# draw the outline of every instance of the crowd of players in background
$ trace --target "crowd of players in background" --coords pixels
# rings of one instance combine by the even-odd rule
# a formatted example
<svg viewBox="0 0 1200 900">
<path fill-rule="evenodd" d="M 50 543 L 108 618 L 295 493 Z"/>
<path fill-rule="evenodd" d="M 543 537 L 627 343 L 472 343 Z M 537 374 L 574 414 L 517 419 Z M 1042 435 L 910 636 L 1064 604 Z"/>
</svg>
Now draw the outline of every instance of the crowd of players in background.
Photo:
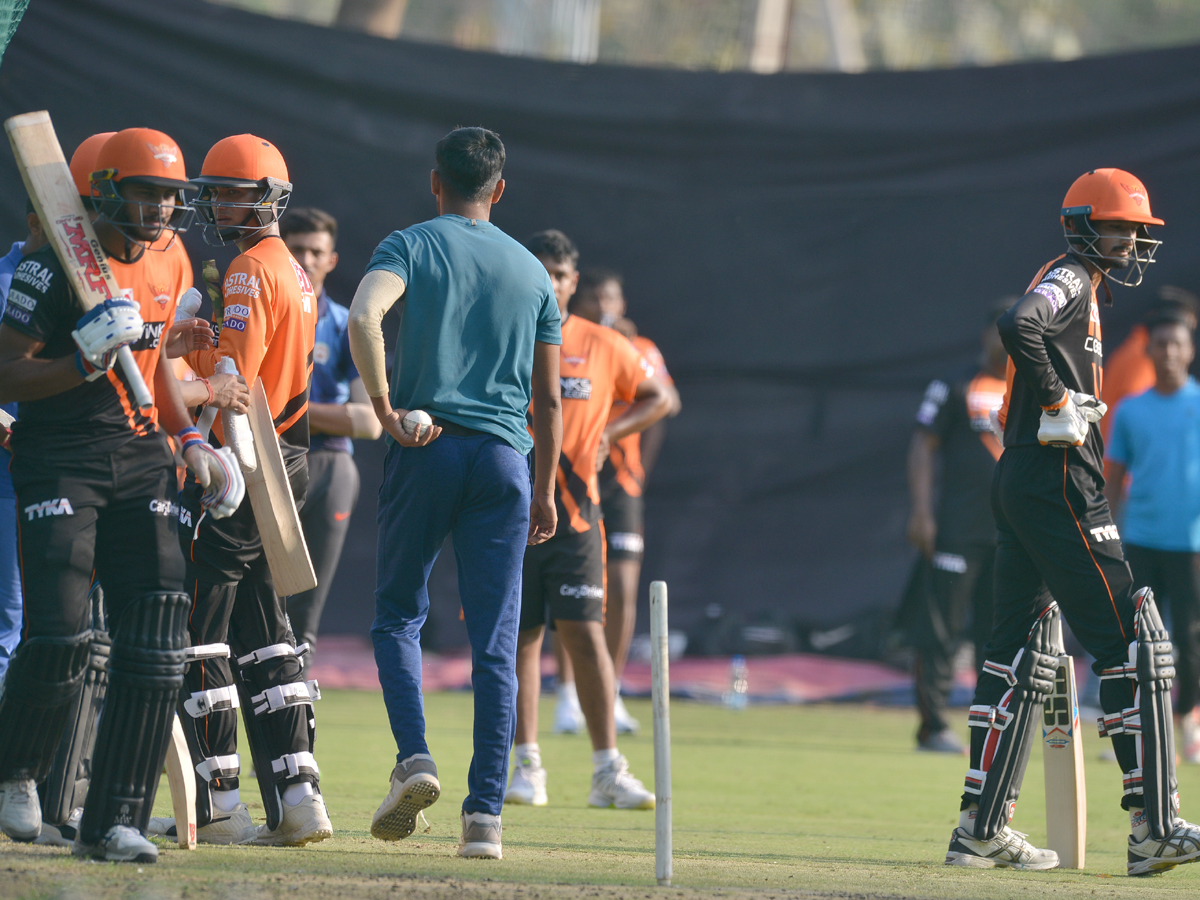
<svg viewBox="0 0 1200 900">
<path fill-rule="evenodd" d="M 317 684 L 308 680 L 322 615 L 359 493 L 352 440 L 378 438 L 384 429 L 351 356 L 350 309 L 327 296 L 324 280 L 338 264 L 336 220 L 319 209 L 287 208 L 292 188 L 283 158 L 269 142 L 248 134 L 228 138 L 210 149 L 198 178 L 187 180 L 181 153 L 170 136 L 146 128 L 89 137 L 71 157 L 72 175 L 128 296 L 117 313 L 141 312 L 134 349 L 167 361 L 191 416 L 179 426 L 157 427 L 166 416 L 138 420 L 124 400 L 126 419 L 109 428 L 134 450 L 171 432 L 176 452 L 204 439 L 191 424 L 209 407 L 245 413 L 254 379 L 262 377 L 318 582 L 316 589 L 283 599 L 274 590 L 250 503 L 213 499 L 215 476 L 197 477 L 180 466 L 166 495 L 138 484 L 133 492 L 158 520 L 178 518 L 179 537 L 164 545 L 160 591 L 144 601 L 136 627 L 128 622 L 129 589 L 101 557 L 106 543 L 97 540 L 95 573 L 88 557 L 88 585 L 57 582 L 35 600 L 34 609 L 61 598 L 79 621 L 64 629 L 70 656 L 8 683 L 7 713 L 37 704 L 53 708 L 24 738 L 0 737 L 0 827 L 15 840 L 74 847 L 76 853 L 120 861 L 153 862 L 157 852 L 144 835 L 175 836 L 175 820 L 150 818 L 176 698 L 198 776 L 198 838 L 201 842 L 301 845 L 331 836 L 312 745 Z M 627 317 L 621 276 L 610 269 L 587 271 L 576 294 L 578 253 L 564 234 L 543 231 L 527 243 L 552 278 L 564 327 L 562 392 L 566 433 L 558 482 L 559 533 L 527 554 L 521 616 L 525 704 L 518 719 L 517 762 L 504 801 L 542 805 L 548 801 L 536 738 L 542 625 L 559 629 L 560 695 L 578 699 L 559 716 L 570 732 L 589 722 L 596 766 L 591 805 L 646 808 L 655 802 L 617 752 L 615 734 L 638 728 L 620 701 L 619 686 L 635 623 L 644 533 L 641 495 L 664 435 L 659 420 L 679 412 L 681 403 L 658 350 Z M 48 389 L 3 392 L 21 399 L 4 407 L 17 422 L 0 432 L 0 682 L 31 636 L 21 614 L 31 598 L 22 578 L 18 492 L 9 476 L 10 436 L 33 433 L 47 403 L 87 406 L 78 389 L 123 398 L 126 387 L 111 366 L 116 342 L 95 366 L 58 333 L 74 324 L 70 292 L 30 205 L 29 235 L 0 260 L 0 311 L 10 332 L 41 338 L 28 313 L 47 317 L 53 280 L 58 318 L 42 326 L 49 336 L 31 353 L 70 365 L 71 374 Z M 193 209 L 199 207 L 208 242 L 236 246 L 240 254 L 210 289 L 224 305 L 224 318 L 210 323 L 175 310 L 192 281 L 192 264 L 176 235 L 187 228 Z M 149 711 L 117 724 L 127 730 L 115 752 L 144 758 L 137 772 L 94 777 L 89 781 L 101 711 L 136 695 Z M 268 822 L 255 824 L 240 794 L 235 718 L 241 705 Z M 128 536 L 114 512 L 120 484 L 98 488 L 87 523 L 114 538 Z M 141 654 L 169 678 L 124 680 L 103 659 L 115 644 L 115 658 Z M 142 362 L 161 404 L 165 374 Z M 221 418 L 213 423 L 213 444 L 224 444 Z M 72 494 L 71 522 L 87 504 Z M 238 373 L 222 372 L 221 357 L 233 358 Z"/>
</svg>

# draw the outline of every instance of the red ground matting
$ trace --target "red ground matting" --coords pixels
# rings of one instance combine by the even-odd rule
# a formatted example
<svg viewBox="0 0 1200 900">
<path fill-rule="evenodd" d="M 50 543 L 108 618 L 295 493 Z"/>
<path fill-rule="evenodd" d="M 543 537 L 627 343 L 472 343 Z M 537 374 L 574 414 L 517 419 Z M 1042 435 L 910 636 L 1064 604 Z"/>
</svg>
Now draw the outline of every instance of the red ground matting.
<svg viewBox="0 0 1200 900">
<path fill-rule="evenodd" d="M 912 703 L 912 679 L 908 673 L 879 663 L 805 654 L 753 658 L 747 659 L 749 694 L 756 703 L 802 703 L 862 700 L 899 704 Z M 367 640 L 346 636 L 322 636 L 312 672 L 323 688 L 380 689 L 372 649 Z M 672 695 L 718 701 L 729 685 L 730 658 L 685 658 L 672 662 L 670 671 Z M 426 691 L 469 689 L 471 665 L 469 655 L 425 654 L 422 679 Z M 630 661 L 624 674 L 623 689 L 627 695 L 650 695 L 650 664 Z M 953 702 L 969 692 L 975 679 L 968 673 L 959 677 Z M 543 676 L 551 676 L 556 669 L 552 656 L 543 658 Z"/>
</svg>

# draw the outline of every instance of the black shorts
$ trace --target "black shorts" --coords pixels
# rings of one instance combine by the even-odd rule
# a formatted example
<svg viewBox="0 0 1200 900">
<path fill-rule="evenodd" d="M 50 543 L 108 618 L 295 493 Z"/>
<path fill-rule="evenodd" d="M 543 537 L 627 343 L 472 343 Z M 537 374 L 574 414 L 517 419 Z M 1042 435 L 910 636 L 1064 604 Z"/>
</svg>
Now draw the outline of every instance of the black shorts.
<svg viewBox="0 0 1200 900">
<path fill-rule="evenodd" d="M 601 501 L 607 538 L 608 560 L 633 560 L 639 562 L 643 559 L 644 539 L 644 497 L 630 495 L 614 477 L 611 482 L 602 486 Z"/>
<path fill-rule="evenodd" d="M 519 628 L 523 630 L 550 624 L 555 620 L 603 622 L 605 590 L 605 553 L 603 525 L 599 523 L 585 533 L 558 535 L 543 543 L 526 549 L 522 577 L 522 602 Z"/>
</svg>

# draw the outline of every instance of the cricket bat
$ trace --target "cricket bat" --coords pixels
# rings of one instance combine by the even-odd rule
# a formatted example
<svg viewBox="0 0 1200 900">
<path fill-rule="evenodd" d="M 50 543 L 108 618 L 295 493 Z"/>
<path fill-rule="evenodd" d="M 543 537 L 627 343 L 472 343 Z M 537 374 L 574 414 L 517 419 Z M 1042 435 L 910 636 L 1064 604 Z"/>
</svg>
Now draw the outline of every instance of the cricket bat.
<svg viewBox="0 0 1200 900">
<path fill-rule="evenodd" d="M 257 378 L 252 389 L 247 417 L 257 454 L 257 468 L 244 472 L 247 494 L 251 503 L 276 592 L 281 598 L 316 588 L 317 580 L 309 554 L 286 472 L 265 390 L 261 378 Z"/>
<path fill-rule="evenodd" d="M 174 812 L 178 844 L 181 849 L 191 850 L 196 848 L 196 790 L 195 773 L 192 768 L 191 756 L 179 717 L 175 715 L 172 720 L 172 726 L 166 761 L 166 768 Z"/>
<path fill-rule="evenodd" d="M 88 215 L 79 196 L 47 111 L 39 111 L 18 115 L 6 120 L 5 127 L 23 182 L 47 237 L 85 311 L 109 299 L 120 298 L 123 294 L 114 277 Z M 153 400 L 129 347 L 125 346 L 118 351 L 118 361 L 132 389 L 135 401 L 140 408 L 153 407 Z"/>
<path fill-rule="evenodd" d="M 1063 654 L 1058 660 L 1053 693 L 1045 699 L 1043 729 L 1044 768 L 1046 795 L 1047 847 L 1059 854 L 1060 868 L 1084 869 L 1087 821 L 1085 771 L 1073 658 Z"/>
</svg>

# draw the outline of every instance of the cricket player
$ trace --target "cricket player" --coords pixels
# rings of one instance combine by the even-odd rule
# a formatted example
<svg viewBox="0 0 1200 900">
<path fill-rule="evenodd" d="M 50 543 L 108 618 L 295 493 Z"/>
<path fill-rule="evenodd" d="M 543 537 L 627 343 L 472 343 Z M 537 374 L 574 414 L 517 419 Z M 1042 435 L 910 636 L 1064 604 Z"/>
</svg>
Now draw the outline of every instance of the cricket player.
<svg viewBox="0 0 1200 900">
<path fill-rule="evenodd" d="M 546 231 L 533 236 L 526 245 L 548 271 L 563 320 L 561 360 L 563 447 L 555 483 L 560 528 L 553 538 L 526 551 L 522 579 L 522 603 L 517 655 L 518 696 L 515 764 L 505 801 L 543 806 L 547 801 L 546 777 L 537 740 L 541 645 L 546 624 L 552 624 L 573 666 L 579 698 L 592 742 L 594 771 L 588 803 L 595 807 L 654 808 L 655 795 L 628 771 L 628 764 L 617 748 L 614 709 L 616 691 L 612 660 L 604 637 L 605 549 L 597 473 L 612 443 L 651 425 L 666 415 L 671 405 L 667 389 L 632 343 L 617 332 L 570 314 L 567 306 L 577 283 L 577 249 L 561 231 Z M 609 421 L 611 408 L 618 399 L 631 405 L 621 416 Z"/>
<path fill-rule="evenodd" d="M 300 654 L 287 618 L 284 599 L 276 594 L 251 503 L 245 503 L 226 521 L 203 515 L 200 486 L 189 478 L 180 497 L 179 537 L 187 563 L 186 585 L 194 603 L 187 625 L 194 646 L 226 645 L 230 655 L 199 658 L 188 667 L 180 715 L 200 780 L 197 785 L 198 841 L 297 846 L 330 838 L 333 832 L 319 788 L 319 769 L 313 753 L 315 726 L 313 703 L 320 695 L 315 682 L 305 682 Z M 317 311 L 312 283 L 280 238 L 278 221 L 293 190 L 284 158 L 273 144 L 255 135 L 241 134 L 218 141 L 209 151 L 194 183 L 201 191 L 195 202 L 207 240 L 214 245 L 235 244 L 240 253 L 230 264 L 223 279 L 224 317 L 217 347 L 203 347 L 183 357 L 201 378 L 212 376 L 221 357 L 230 357 L 247 384 L 263 381 L 293 496 L 303 504 L 308 479 L 306 457 L 309 441 L 307 409 Z M 236 709 L 241 706 L 268 823 L 256 829 L 240 794 L 240 758 L 237 752 Z M 155 833 L 172 834 L 173 819 L 155 819 Z M 218 444 L 226 442 L 219 419 L 213 429 Z"/>
<path fill-rule="evenodd" d="M 505 148 L 496 133 L 477 127 L 455 129 L 438 143 L 431 183 L 439 217 L 391 234 L 377 248 L 351 305 L 350 340 L 355 362 L 389 442 L 379 502 L 378 587 L 372 637 L 389 719 L 398 750 L 389 793 L 373 816 L 371 834 L 383 840 L 401 840 L 414 832 L 417 814 L 441 796 L 437 770 L 425 739 L 419 634 L 428 612 L 427 577 L 448 534 L 453 535 L 461 603 L 473 657 L 474 750 L 461 817 L 460 857 L 502 858 L 501 815 L 517 688 L 514 671 L 524 548 L 550 538 L 557 524 L 552 488 L 562 434 L 559 393 L 559 311 L 547 273 L 531 254 L 489 222 L 492 207 L 504 193 Z M 404 306 L 389 393 L 381 319 L 398 300 Z M 433 427 L 410 434 L 400 424 L 410 410 L 423 410 L 433 417 Z M 525 424 L 533 400 L 532 438 Z"/>
<path fill-rule="evenodd" d="M 920 721 L 916 742 L 919 750 L 963 755 L 967 750 L 946 719 L 946 705 L 953 681 L 955 656 L 970 612 L 978 667 L 991 632 L 993 567 L 996 548 L 996 528 L 990 502 L 992 476 L 1003 447 L 991 429 L 990 410 L 1001 405 L 1006 388 L 1005 376 L 1008 357 L 995 325 L 1010 303 L 994 309 L 988 317 L 979 359 L 964 370 L 929 383 L 916 417 L 916 427 L 909 447 L 908 470 L 911 509 L 907 532 L 910 541 L 930 566 L 929 590 L 919 591 L 920 602 L 913 611 L 910 640 L 916 652 L 914 678 Z M 941 478 L 935 504 L 935 474 L 940 468 Z"/>
<path fill-rule="evenodd" d="M 993 509 L 998 528 L 993 629 L 970 711 L 971 748 L 958 828 L 953 831 L 945 862 L 950 866 L 1049 869 L 1058 865 L 1057 853 L 1037 848 L 1009 826 L 1045 697 L 1051 692 L 1061 643 L 1055 621 L 1061 612 L 1084 648 L 1095 657 L 1094 670 L 1100 678 L 1101 736 L 1110 736 L 1125 786 L 1121 804 L 1130 814 L 1127 872 L 1131 875 L 1151 874 L 1200 858 L 1200 829 L 1179 817 L 1170 691 L 1175 673 L 1170 641 L 1149 588 L 1136 590 L 1103 492 L 1103 443 L 1096 425 L 1106 409 L 1101 401 L 1102 353 L 1098 290 L 1111 300 L 1109 283 L 1138 286 L 1159 244 L 1147 229 L 1164 223 L 1152 215 L 1147 190 L 1134 175 L 1118 169 L 1096 169 L 1078 178 L 1066 194 L 1060 215 L 1069 252 L 1042 266 L 1023 297 L 997 323 L 1010 360 L 1005 401 L 997 414 L 1005 445 L 993 479 Z"/>
<path fill-rule="evenodd" d="M 81 317 L 68 280 L 49 245 L 30 254 L 19 264 L 0 331 L 0 401 L 19 400 L 19 415 L 13 431 L 11 468 L 18 506 L 26 620 L 0 705 L 0 827 L 15 840 L 35 840 L 42 829 L 35 784 L 48 772 L 74 697 L 86 673 L 91 639 L 89 590 L 94 574 L 105 583 L 112 636 L 108 692 L 91 767 L 91 786 L 74 846 L 76 854 L 114 861 L 155 862 L 158 850 L 144 835 L 160 778 L 183 674 L 189 599 L 182 589 L 184 568 L 175 533 L 178 513 L 174 462 L 166 434 L 174 434 L 195 477 L 206 487 L 201 503 L 211 516 L 228 516 L 241 500 L 245 484 L 231 458 L 200 439 L 183 402 L 161 340 L 187 276 L 155 247 L 191 220 L 185 165 L 174 140 L 160 132 L 136 127 L 115 134 L 102 145 L 91 181 L 97 199 L 96 233 L 127 296 L 104 302 Z M 112 366 L 118 349 L 128 346 L 156 399 L 153 408 L 139 409 L 123 372 Z"/>
<path fill-rule="evenodd" d="M 610 444 L 598 477 L 602 511 L 607 544 L 607 574 L 605 612 L 606 643 L 613 661 L 617 692 L 614 710 L 617 733 L 636 733 L 639 723 L 627 710 L 620 695 L 620 685 L 636 623 L 637 597 L 644 551 L 644 493 L 647 471 L 643 463 L 642 450 L 645 433 L 636 432 Z M 581 273 L 578 289 L 570 303 L 571 314 L 614 329 L 626 336 L 639 351 L 668 391 L 670 404 L 666 418 L 672 418 L 682 410 L 682 403 L 659 348 L 648 338 L 637 333 L 636 326 L 626 317 L 627 307 L 621 274 L 609 269 L 589 268 Z M 618 399 L 610 411 L 610 420 L 623 416 L 630 405 Z M 661 420 L 650 428 L 664 428 Z M 605 451 L 602 438 L 601 455 Z"/>
<path fill-rule="evenodd" d="M 318 582 L 315 588 L 287 599 L 288 614 L 297 636 L 310 647 L 305 669 L 312 663 L 321 615 L 336 571 L 359 492 L 359 473 L 353 458 L 353 439 L 376 440 L 383 432 L 351 357 L 348 333 L 349 309 L 331 300 L 324 287 L 326 277 L 337 265 L 337 221 L 323 210 L 292 208 L 280 223 L 281 234 L 290 252 L 308 275 L 317 299 L 318 314 L 309 407 L 310 445 L 308 456 L 309 482 L 306 501 L 300 515 L 305 537 Z"/>
</svg>

